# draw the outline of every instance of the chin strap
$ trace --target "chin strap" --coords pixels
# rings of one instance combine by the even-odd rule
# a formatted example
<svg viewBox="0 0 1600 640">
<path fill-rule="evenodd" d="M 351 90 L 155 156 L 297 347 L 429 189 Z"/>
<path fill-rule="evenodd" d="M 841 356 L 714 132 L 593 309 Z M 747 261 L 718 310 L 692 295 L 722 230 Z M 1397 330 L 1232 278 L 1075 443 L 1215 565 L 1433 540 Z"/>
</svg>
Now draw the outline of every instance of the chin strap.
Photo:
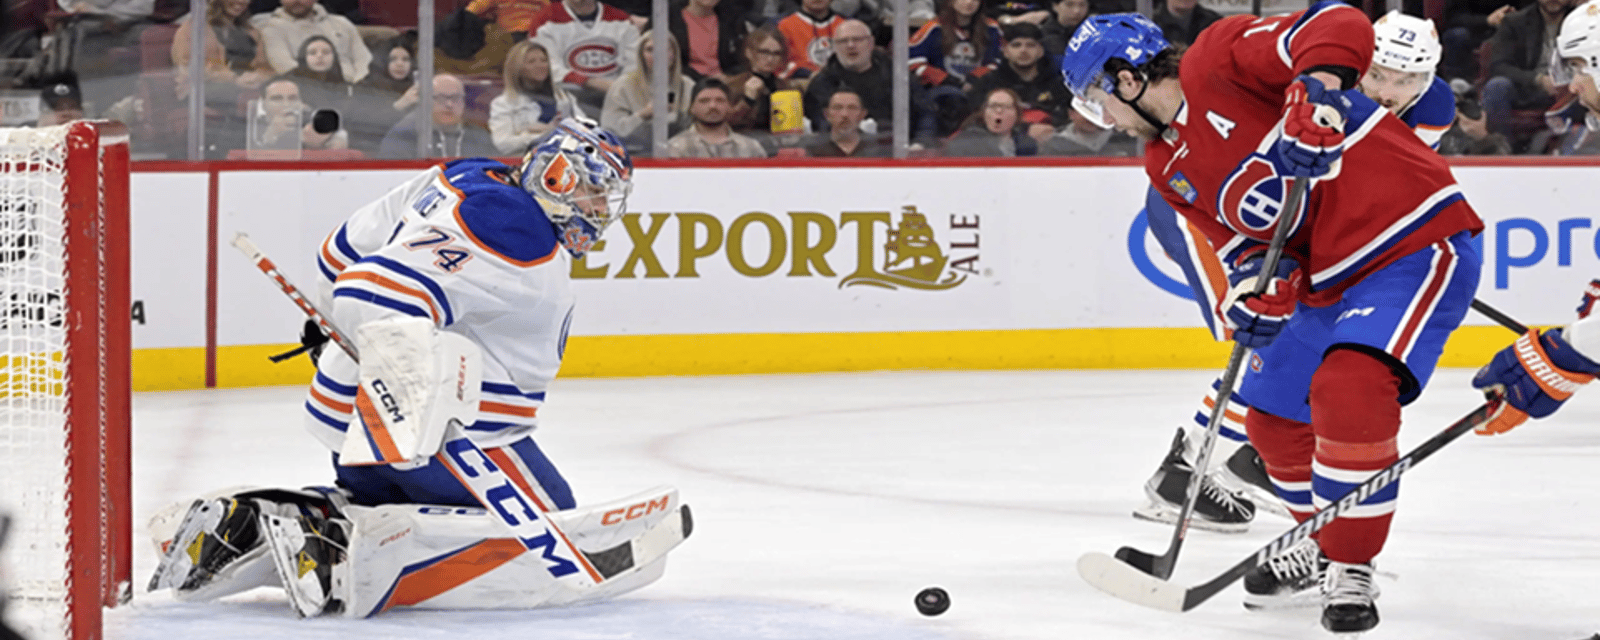
<svg viewBox="0 0 1600 640">
<path fill-rule="evenodd" d="M 1141 72 L 1141 89 L 1132 99 L 1126 99 L 1121 96 L 1120 91 L 1113 91 L 1113 95 L 1154 127 L 1158 137 L 1166 132 L 1168 125 L 1160 121 L 1136 103 L 1146 92 L 1151 85 Z"/>
</svg>

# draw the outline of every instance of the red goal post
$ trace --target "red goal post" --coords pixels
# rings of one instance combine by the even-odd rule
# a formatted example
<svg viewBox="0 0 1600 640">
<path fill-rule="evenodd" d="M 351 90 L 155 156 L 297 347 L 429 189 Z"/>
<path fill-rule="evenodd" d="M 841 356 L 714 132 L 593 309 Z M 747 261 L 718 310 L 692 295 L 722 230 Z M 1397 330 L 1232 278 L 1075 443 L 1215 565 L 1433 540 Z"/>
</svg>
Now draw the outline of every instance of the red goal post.
<svg viewBox="0 0 1600 640">
<path fill-rule="evenodd" d="M 0 584 L 11 598 L 5 617 L 29 639 L 101 639 L 101 608 L 124 602 L 131 592 L 130 356 L 129 213 L 129 160 L 126 128 L 117 122 L 76 122 L 54 127 L 0 129 L 0 355 L 0 505 L 13 519 L 4 550 Z"/>
</svg>

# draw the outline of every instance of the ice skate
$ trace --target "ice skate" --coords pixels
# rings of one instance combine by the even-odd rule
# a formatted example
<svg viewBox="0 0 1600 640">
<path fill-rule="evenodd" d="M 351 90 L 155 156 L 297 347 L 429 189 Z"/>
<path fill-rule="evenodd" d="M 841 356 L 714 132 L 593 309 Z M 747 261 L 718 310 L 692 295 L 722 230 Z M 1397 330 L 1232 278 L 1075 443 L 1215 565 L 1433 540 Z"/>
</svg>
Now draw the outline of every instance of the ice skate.
<svg viewBox="0 0 1600 640">
<path fill-rule="evenodd" d="M 1252 445 L 1245 443 L 1236 450 L 1215 474 L 1218 482 L 1225 489 L 1244 495 L 1259 512 L 1268 512 L 1284 518 L 1293 519 L 1292 515 L 1279 497 L 1258 453 Z"/>
<path fill-rule="evenodd" d="M 1243 604 L 1249 610 L 1268 610 L 1313 607 L 1322 601 L 1322 586 L 1328 563 L 1315 539 L 1307 538 L 1247 573 L 1243 579 L 1246 592 Z"/>
<path fill-rule="evenodd" d="M 168 588 L 175 589 L 181 599 L 202 592 L 213 582 L 228 582 L 219 578 L 251 563 L 265 551 L 256 525 L 260 506 L 252 499 L 218 498 L 195 501 L 181 522 L 175 535 L 163 550 L 163 555 L 148 586 L 150 591 Z"/>
<path fill-rule="evenodd" d="M 345 592 L 348 580 L 347 553 L 349 522 L 343 519 L 314 516 L 282 516 L 262 514 L 260 524 L 270 550 L 270 555 L 294 609 L 302 617 L 341 613 L 348 598 Z"/>
<path fill-rule="evenodd" d="M 1325 629 L 1336 634 L 1358 634 L 1374 628 L 1379 622 L 1379 615 L 1374 602 L 1378 594 L 1373 578 L 1373 567 L 1371 563 L 1352 564 L 1329 562 L 1323 584 L 1324 599 L 1323 604 L 1322 624 Z"/>
<path fill-rule="evenodd" d="M 1183 430 L 1179 428 L 1168 455 L 1145 485 L 1145 491 L 1150 503 L 1132 513 L 1137 518 L 1170 524 L 1175 523 L 1185 501 L 1189 483 L 1194 472 L 1192 466 L 1182 457 L 1187 443 Z M 1228 533 L 1244 532 L 1253 518 L 1256 509 L 1249 500 L 1220 486 L 1212 475 L 1203 476 L 1199 494 L 1191 516 L 1190 526 L 1200 529 Z"/>
</svg>

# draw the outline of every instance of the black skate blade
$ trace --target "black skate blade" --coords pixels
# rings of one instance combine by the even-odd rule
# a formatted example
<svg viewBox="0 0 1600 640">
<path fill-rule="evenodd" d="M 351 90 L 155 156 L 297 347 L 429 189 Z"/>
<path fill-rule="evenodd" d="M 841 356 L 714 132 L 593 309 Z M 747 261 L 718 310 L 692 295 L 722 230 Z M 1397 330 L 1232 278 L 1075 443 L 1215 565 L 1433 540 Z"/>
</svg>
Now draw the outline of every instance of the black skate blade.
<svg viewBox="0 0 1600 640">
<path fill-rule="evenodd" d="M 1156 563 L 1157 557 L 1139 550 L 1132 547 L 1124 546 L 1117 550 L 1114 557 L 1119 560 L 1148 575 L 1156 576 Z"/>
</svg>

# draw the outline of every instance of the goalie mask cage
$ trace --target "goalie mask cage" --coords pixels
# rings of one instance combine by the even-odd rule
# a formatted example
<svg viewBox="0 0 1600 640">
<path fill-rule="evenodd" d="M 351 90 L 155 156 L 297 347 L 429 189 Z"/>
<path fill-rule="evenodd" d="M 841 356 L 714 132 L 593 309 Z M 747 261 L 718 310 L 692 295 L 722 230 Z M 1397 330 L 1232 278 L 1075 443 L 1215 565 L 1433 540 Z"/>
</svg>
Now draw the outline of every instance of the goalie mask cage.
<svg viewBox="0 0 1600 640">
<path fill-rule="evenodd" d="M 77 122 L 57 127 L 0 129 L 0 346 L 0 505 L 11 517 L 10 535 L 0 550 L 0 585 L 6 592 L 3 617 L 29 640 L 100 639 L 102 607 L 125 601 L 129 592 L 131 534 L 129 452 L 130 403 L 130 349 L 128 152 L 126 130 L 117 123 Z"/>
</svg>

